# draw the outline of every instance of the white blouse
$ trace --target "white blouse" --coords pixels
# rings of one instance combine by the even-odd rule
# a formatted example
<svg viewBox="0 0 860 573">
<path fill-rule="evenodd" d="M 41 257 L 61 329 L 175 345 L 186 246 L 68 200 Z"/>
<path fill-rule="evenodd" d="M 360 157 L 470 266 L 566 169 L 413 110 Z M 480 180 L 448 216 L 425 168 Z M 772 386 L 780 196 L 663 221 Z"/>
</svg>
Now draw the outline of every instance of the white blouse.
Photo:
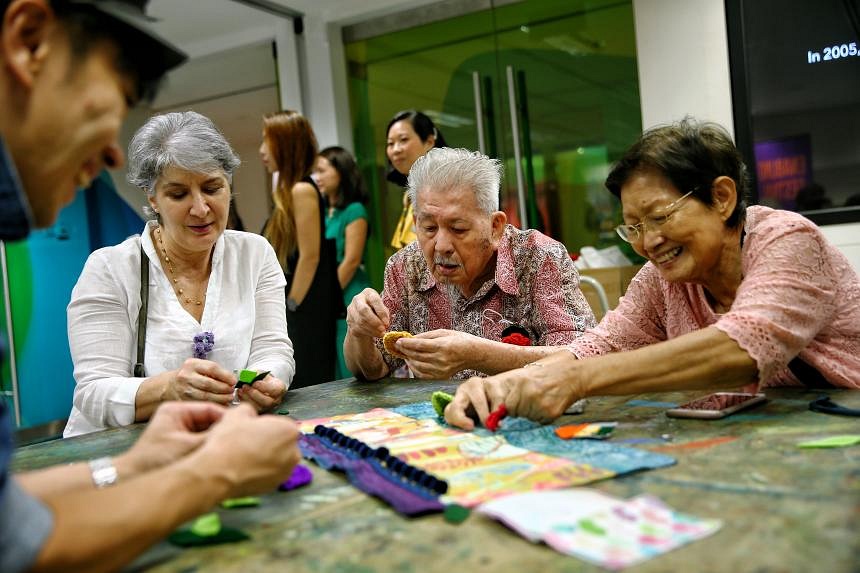
<svg viewBox="0 0 860 573">
<path fill-rule="evenodd" d="M 141 235 L 131 237 L 119 245 L 100 249 L 91 254 L 73 291 L 67 311 L 69 340 L 76 384 L 71 412 L 63 436 L 68 437 L 134 422 L 136 393 L 145 378 L 133 377 L 137 350 L 138 314 L 140 307 L 140 244 L 149 258 L 149 301 L 144 364 L 147 377 L 178 368 L 191 356 L 194 335 L 207 331 L 214 333 L 214 348 L 207 357 L 227 370 L 248 368 L 260 371 L 269 370 L 289 386 L 295 371 L 292 344 L 287 333 L 284 274 L 269 243 L 256 234 L 227 230 L 216 241 L 202 319 L 200 323 L 181 306 L 161 265 L 150 235 L 155 222 L 150 222 Z"/>
</svg>

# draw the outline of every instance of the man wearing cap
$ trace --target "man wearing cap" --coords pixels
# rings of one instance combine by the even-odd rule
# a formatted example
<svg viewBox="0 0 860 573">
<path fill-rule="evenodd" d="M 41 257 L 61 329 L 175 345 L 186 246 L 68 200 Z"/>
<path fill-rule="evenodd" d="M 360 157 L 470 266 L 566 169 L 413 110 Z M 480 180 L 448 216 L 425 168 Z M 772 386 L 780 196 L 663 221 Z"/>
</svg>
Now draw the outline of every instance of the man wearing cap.
<svg viewBox="0 0 860 573">
<path fill-rule="evenodd" d="M 97 571 L 118 569 L 183 522 L 203 512 L 223 498 L 267 491 L 285 479 L 299 459 L 295 423 L 275 416 L 258 416 L 249 405 L 228 410 L 210 403 L 167 403 L 161 406 L 136 444 L 124 454 L 12 476 L 8 471 L 13 448 L 10 414 L 0 397 L 0 572 L 13 573 L 26 570 Z M 0 0 L 3 15 L 0 25 L 0 183 L 0 241 L 25 239 L 32 228 L 52 225 L 60 209 L 74 198 L 77 188 L 87 186 L 103 167 L 120 167 L 125 159 L 115 140 L 129 105 L 153 94 L 158 80 L 168 69 L 182 62 L 186 56 L 150 31 L 142 0 Z M 0 340 L 0 358 L 6 353 Z"/>
</svg>

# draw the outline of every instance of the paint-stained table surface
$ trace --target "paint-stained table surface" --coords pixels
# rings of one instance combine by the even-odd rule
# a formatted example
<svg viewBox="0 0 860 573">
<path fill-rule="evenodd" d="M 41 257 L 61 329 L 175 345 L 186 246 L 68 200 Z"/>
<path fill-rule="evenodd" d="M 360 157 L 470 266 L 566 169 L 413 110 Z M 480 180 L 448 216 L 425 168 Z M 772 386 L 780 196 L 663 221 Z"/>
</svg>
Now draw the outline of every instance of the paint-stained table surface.
<svg viewBox="0 0 860 573">
<path fill-rule="evenodd" d="M 797 442 L 834 435 L 860 433 L 860 419 L 809 412 L 808 402 L 826 392 L 842 405 L 860 409 L 860 392 L 772 389 L 766 404 L 717 421 L 666 418 L 666 403 L 680 403 L 702 393 L 671 393 L 590 399 L 584 415 L 563 417 L 558 423 L 589 421 L 619 421 L 612 441 L 676 456 L 677 465 L 599 482 L 591 486 L 621 498 L 643 493 L 655 494 L 681 512 L 724 520 L 723 528 L 714 535 L 629 569 L 638 572 L 678 571 L 715 572 L 860 571 L 860 446 L 831 449 L 799 449 Z M 236 510 L 219 509 L 223 523 L 248 531 L 252 541 L 183 551 L 162 542 L 143 555 L 131 569 L 164 572 L 218 571 L 409 572 L 535 571 L 545 573 L 603 570 L 521 538 L 498 523 L 473 513 L 461 526 L 448 524 L 438 515 L 408 519 L 349 485 L 342 474 L 326 472 L 309 463 L 315 477 L 311 486 L 289 493 L 264 495 L 261 507 Z M 434 389 L 454 390 L 454 383 L 409 380 L 371 383 L 340 381 L 289 392 L 285 406 L 297 418 L 321 417 L 427 400 Z M 135 440 L 142 428 L 138 426 L 20 448 L 12 465 L 16 471 L 121 452 Z"/>
</svg>

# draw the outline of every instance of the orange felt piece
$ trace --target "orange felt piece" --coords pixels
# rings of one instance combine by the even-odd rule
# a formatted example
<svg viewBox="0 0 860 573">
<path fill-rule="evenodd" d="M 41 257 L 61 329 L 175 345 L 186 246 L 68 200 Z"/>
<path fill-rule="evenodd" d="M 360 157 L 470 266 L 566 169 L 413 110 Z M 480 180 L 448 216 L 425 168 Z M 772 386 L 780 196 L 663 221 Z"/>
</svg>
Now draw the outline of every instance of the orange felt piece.
<svg viewBox="0 0 860 573">
<path fill-rule="evenodd" d="M 563 439 L 570 439 L 574 437 L 587 427 L 590 424 L 576 424 L 572 425 L 567 425 L 555 428 L 556 435 Z"/>
</svg>

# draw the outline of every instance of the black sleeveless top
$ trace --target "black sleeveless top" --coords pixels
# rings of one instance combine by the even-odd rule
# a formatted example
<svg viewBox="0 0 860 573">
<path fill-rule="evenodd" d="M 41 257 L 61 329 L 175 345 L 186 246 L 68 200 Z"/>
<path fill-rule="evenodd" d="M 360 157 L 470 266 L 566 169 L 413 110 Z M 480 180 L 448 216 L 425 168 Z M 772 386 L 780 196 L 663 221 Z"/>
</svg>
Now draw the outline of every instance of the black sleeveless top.
<svg viewBox="0 0 860 573">
<path fill-rule="evenodd" d="M 342 293 L 337 276 L 336 246 L 334 240 L 325 238 L 325 202 L 315 183 L 308 176 L 301 180 L 313 186 L 317 192 L 320 224 L 320 259 L 310 289 L 302 302 L 295 311 L 287 310 L 288 333 L 293 345 L 296 364 L 296 374 L 289 388 L 299 388 L 333 380 L 335 376 L 336 352 L 336 320 L 346 315 Z M 299 256 L 298 248 L 288 259 L 285 273 L 287 281 L 285 296 L 288 295 Z"/>
</svg>

